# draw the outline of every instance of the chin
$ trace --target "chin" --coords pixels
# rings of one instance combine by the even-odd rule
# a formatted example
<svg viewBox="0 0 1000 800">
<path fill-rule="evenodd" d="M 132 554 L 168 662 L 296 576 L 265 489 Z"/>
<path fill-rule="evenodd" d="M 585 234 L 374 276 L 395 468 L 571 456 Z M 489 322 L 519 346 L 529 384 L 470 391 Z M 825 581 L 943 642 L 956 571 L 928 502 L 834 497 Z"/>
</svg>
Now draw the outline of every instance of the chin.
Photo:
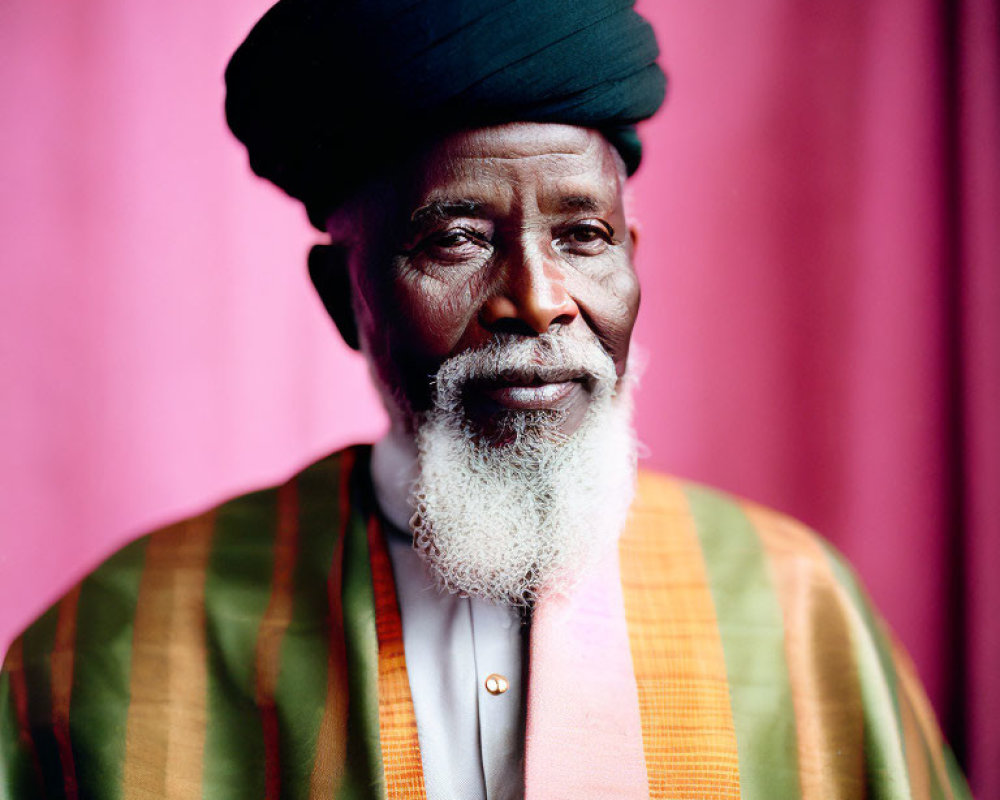
<svg viewBox="0 0 1000 800">
<path fill-rule="evenodd" d="M 483 349 L 464 353 L 445 362 L 436 376 L 433 408 L 419 417 L 416 433 L 419 476 L 412 495 L 414 543 L 443 589 L 510 605 L 531 606 L 541 593 L 568 590 L 616 541 L 623 527 L 634 490 L 636 450 L 627 380 L 619 383 L 612 360 L 596 342 L 579 343 L 553 338 L 497 340 Z M 485 381 L 521 385 L 528 379 L 542 385 L 570 372 L 589 386 L 581 418 L 568 430 L 567 422 L 575 408 L 500 408 L 483 424 L 481 415 L 470 414 L 464 398 L 469 387 Z"/>
</svg>

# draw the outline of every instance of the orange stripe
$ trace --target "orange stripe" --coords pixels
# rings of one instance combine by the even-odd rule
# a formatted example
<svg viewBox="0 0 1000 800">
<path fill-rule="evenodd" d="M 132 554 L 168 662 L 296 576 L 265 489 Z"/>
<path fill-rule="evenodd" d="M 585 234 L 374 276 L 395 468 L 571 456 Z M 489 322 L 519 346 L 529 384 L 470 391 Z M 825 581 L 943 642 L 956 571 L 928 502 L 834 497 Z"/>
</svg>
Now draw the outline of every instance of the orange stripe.
<svg viewBox="0 0 1000 800">
<path fill-rule="evenodd" d="M 78 800 L 78 788 L 70 736 L 70 711 L 74 668 L 77 609 L 80 592 L 79 583 L 59 602 L 53 650 L 51 660 L 52 725 L 61 763 L 67 800 Z"/>
<path fill-rule="evenodd" d="M 706 787 L 711 785 L 713 798 L 740 798 L 738 754 L 724 656 L 706 571 L 694 523 L 680 487 L 671 480 L 640 473 L 637 498 L 620 544 L 623 589 L 631 650 L 638 691 L 645 754 L 651 797 L 668 797 L 680 800 L 704 800 Z"/>
<path fill-rule="evenodd" d="M 376 628 L 379 651 L 379 713 L 380 735 L 387 800 L 402 800 L 425 797 L 425 792 L 416 723 L 406 668 L 402 635 L 402 624 L 386 544 L 378 517 L 374 514 L 369 521 L 368 533 L 376 617 Z"/>
<path fill-rule="evenodd" d="M 854 659 L 851 636 L 844 610 L 845 597 L 832 571 L 822 546 L 809 530 L 791 519 L 746 502 L 742 508 L 756 530 L 767 555 L 783 617 L 786 659 L 788 666 L 796 724 L 800 784 L 803 799 L 864 797 L 865 790 L 865 769 L 863 753 L 864 716 L 860 684 Z"/>
<path fill-rule="evenodd" d="M 19 737 L 23 750 L 28 754 L 40 786 L 44 785 L 44 774 L 32 734 L 30 721 L 27 684 L 24 673 L 23 650 L 23 641 L 19 638 L 13 642 L 8 651 L 4 667 L 7 671 L 9 676 L 11 693 L 19 728 Z"/>
<path fill-rule="evenodd" d="M 148 542 L 135 615 L 130 678 L 130 699 L 126 729 L 123 795 L 138 800 L 182 798 L 200 795 L 207 717 L 207 658 L 205 624 L 204 589 L 214 527 L 214 515 L 210 513 L 153 533 Z"/>
<path fill-rule="evenodd" d="M 281 645 L 293 611 L 293 582 L 298 544 L 298 497 L 296 484 L 293 480 L 277 489 L 278 519 L 274 550 L 274 567 L 270 598 L 259 628 L 256 649 L 256 701 L 261 710 L 265 755 L 265 797 L 279 798 L 281 785 L 280 764 L 280 739 L 279 722 L 274 697 L 280 669 Z"/>
<path fill-rule="evenodd" d="M 919 730 L 919 725 L 912 705 L 906 692 L 899 692 L 899 700 L 900 718 L 903 731 L 905 754 L 910 787 L 913 800 L 931 800 L 931 777 L 927 760 L 924 742 Z"/>
<path fill-rule="evenodd" d="M 327 582 L 329 617 L 329 641 L 326 691 L 323 714 L 317 738 L 316 755 L 310 779 L 310 797 L 316 799 L 333 797 L 343 778 L 346 758 L 346 736 L 348 701 L 346 646 L 343 626 L 342 587 L 344 541 L 350 514 L 350 476 L 353 472 L 354 460 L 353 451 L 347 451 L 342 457 L 340 469 L 340 529 Z"/>
<path fill-rule="evenodd" d="M 898 643 L 893 642 L 893 652 L 896 668 L 901 707 L 904 699 L 911 705 L 926 751 L 929 756 L 934 778 L 939 785 L 946 800 L 953 800 L 954 795 L 943 753 L 944 744 L 936 720 L 934 713 L 918 679 L 916 671 L 908 655 Z M 908 763 L 911 751 L 915 751 L 921 742 L 913 742 L 908 735 L 905 741 Z"/>
</svg>

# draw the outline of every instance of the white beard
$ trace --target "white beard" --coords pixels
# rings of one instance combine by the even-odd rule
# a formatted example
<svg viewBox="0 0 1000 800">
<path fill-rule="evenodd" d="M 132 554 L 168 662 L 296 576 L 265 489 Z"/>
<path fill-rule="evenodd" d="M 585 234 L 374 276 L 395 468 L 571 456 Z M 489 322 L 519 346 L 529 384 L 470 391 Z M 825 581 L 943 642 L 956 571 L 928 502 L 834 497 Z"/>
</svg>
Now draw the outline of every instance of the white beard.
<svg viewBox="0 0 1000 800">
<path fill-rule="evenodd" d="M 444 362 L 436 376 L 434 406 L 417 424 L 418 476 L 412 495 L 414 544 L 443 589 L 515 606 L 531 606 L 542 591 L 567 591 L 616 542 L 625 522 L 634 491 L 636 452 L 627 379 L 617 392 L 614 363 L 596 340 L 579 342 L 565 336 L 545 334 L 535 339 L 509 336 L 498 337 L 483 349 L 464 352 Z M 462 406 L 462 393 L 468 381 L 528 375 L 556 381 L 565 369 L 589 374 L 593 399 L 577 432 L 567 437 L 559 433 L 560 411 L 511 411 L 505 421 L 505 444 L 493 443 L 472 428 Z"/>
</svg>

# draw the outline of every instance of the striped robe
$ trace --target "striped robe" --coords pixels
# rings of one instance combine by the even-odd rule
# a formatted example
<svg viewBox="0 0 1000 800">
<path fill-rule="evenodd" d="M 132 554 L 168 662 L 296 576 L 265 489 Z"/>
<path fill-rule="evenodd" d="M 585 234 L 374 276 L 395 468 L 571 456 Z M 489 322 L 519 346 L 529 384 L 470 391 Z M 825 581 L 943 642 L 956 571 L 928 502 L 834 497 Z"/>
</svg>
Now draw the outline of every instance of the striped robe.
<svg viewBox="0 0 1000 800">
<path fill-rule="evenodd" d="M 0 799 L 44 798 L 234 798 L 396 798 L 424 796 L 420 756 L 406 673 L 398 608 L 368 475 L 369 447 L 357 447 L 326 458 L 276 488 L 250 494 L 128 544 L 76 586 L 13 642 L 0 675 Z M 969 796 L 909 662 L 874 613 L 846 564 L 821 539 L 786 517 L 696 486 L 644 472 L 618 557 L 649 796 L 660 798 L 964 798 Z M 528 797 L 553 797 L 528 781 Z"/>
</svg>

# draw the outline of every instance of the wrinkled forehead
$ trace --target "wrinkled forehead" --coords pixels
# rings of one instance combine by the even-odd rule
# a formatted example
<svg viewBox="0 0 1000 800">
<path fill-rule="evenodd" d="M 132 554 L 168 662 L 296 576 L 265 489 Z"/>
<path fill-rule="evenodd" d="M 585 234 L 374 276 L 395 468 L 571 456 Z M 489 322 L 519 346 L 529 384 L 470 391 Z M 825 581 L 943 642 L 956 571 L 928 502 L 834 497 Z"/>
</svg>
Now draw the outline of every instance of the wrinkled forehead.
<svg viewBox="0 0 1000 800">
<path fill-rule="evenodd" d="M 598 131 L 569 125 L 530 123 L 512 123 L 505 125 L 459 132 L 450 135 L 427 148 L 414 162 L 413 179 L 414 200 L 426 202 L 483 193 L 509 197 L 577 194 L 598 196 L 607 202 L 615 204 L 620 198 L 626 173 L 619 155 Z"/>
<path fill-rule="evenodd" d="M 327 229 L 335 239 L 367 239 L 385 245 L 410 229 L 415 213 L 437 203 L 456 208 L 465 205 L 482 210 L 509 211 L 515 205 L 539 208 L 591 207 L 622 219 L 628 216 L 625 165 L 617 150 L 597 131 L 572 125 L 518 122 L 451 133 L 425 147 L 417 156 L 368 184 L 351 199 L 337 207 L 327 219 Z"/>
</svg>

